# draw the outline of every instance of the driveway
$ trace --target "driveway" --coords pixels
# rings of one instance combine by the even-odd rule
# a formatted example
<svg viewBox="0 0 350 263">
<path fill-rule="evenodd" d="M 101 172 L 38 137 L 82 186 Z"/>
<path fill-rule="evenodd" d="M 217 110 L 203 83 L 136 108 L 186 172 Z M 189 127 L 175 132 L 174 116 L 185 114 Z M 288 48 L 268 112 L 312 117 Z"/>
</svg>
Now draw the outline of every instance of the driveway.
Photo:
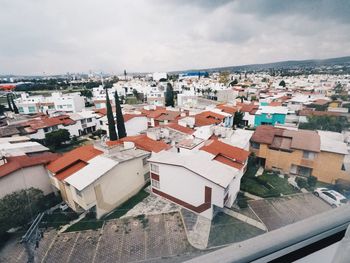
<svg viewBox="0 0 350 263">
<path fill-rule="evenodd" d="M 304 194 L 298 194 L 286 196 L 278 198 L 270 198 L 266 199 L 249 201 L 249 205 L 259 218 L 265 224 L 269 231 L 276 229 L 295 222 L 325 211 L 332 209 L 331 206 L 326 203 L 319 198 L 310 193 Z"/>
</svg>

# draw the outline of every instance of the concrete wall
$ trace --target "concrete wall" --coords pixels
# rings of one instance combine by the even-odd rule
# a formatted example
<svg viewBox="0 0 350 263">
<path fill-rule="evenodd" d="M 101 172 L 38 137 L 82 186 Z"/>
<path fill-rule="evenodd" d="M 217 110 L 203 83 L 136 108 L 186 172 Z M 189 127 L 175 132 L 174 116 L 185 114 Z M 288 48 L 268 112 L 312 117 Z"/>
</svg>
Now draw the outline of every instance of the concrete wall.
<svg viewBox="0 0 350 263">
<path fill-rule="evenodd" d="M 126 122 L 125 121 L 125 125 L 126 131 L 128 136 L 131 136 L 140 134 L 140 132 L 145 130 L 148 128 L 147 117 L 135 117 Z"/>
<path fill-rule="evenodd" d="M 0 199 L 6 195 L 16 191 L 32 187 L 40 189 L 44 192 L 44 195 L 50 194 L 53 190 L 51 186 L 50 180 L 47 174 L 46 170 L 43 165 L 39 165 L 30 167 L 20 169 L 6 176 L 0 178 Z M 1 170 L 1 165 L 0 168 Z"/>
<path fill-rule="evenodd" d="M 177 166 L 161 164 L 156 164 L 154 165 L 159 165 L 159 182 L 160 186 L 159 190 L 169 195 L 181 200 L 194 206 L 199 206 L 204 203 L 205 186 L 211 187 L 212 191 L 212 200 L 211 198 L 212 205 L 223 207 L 224 192 L 224 188 L 223 188 L 204 178 L 192 172 L 185 168 Z M 200 214 L 208 219 L 212 219 L 213 215 L 213 206 Z"/>
</svg>

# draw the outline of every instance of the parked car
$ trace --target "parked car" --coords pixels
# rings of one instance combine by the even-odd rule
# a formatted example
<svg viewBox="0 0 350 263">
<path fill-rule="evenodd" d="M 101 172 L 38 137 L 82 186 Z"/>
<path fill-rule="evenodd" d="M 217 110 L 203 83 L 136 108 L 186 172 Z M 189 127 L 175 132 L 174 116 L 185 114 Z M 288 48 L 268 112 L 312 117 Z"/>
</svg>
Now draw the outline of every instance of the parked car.
<svg viewBox="0 0 350 263">
<path fill-rule="evenodd" d="M 319 197 L 321 198 L 328 203 L 333 207 L 338 207 L 347 203 L 348 202 L 346 198 L 341 194 L 333 190 L 330 190 L 326 188 L 318 188 L 314 190 L 314 195 Z"/>
</svg>

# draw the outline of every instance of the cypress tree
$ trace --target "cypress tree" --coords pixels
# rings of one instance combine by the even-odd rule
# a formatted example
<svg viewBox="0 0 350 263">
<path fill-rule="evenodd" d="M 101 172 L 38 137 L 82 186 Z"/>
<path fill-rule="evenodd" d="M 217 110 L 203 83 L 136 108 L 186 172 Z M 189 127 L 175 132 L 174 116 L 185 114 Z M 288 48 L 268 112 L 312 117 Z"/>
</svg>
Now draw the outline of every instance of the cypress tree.
<svg viewBox="0 0 350 263">
<path fill-rule="evenodd" d="M 106 102 L 107 116 L 108 122 L 109 136 L 111 141 L 114 141 L 118 139 L 117 133 L 116 132 L 115 123 L 113 115 L 112 107 L 110 101 L 108 93 L 108 89 L 107 84 L 105 89 L 106 91 Z"/>
<path fill-rule="evenodd" d="M 17 113 L 18 115 L 19 111 L 16 105 L 15 106 L 14 98 L 12 95 L 11 100 L 13 106 L 13 110 L 16 115 Z"/>
<path fill-rule="evenodd" d="M 117 127 L 119 138 L 119 139 L 123 138 L 127 136 L 125 126 L 124 119 L 123 117 L 121 108 L 118 94 L 115 91 L 115 97 L 116 113 L 116 117 Z"/>
<path fill-rule="evenodd" d="M 8 107 L 10 111 L 14 111 L 13 110 L 10 97 L 11 95 L 9 92 L 7 95 L 7 99 Z"/>
<path fill-rule="evenodd" d="M 166 106 L 170 106 L 174 107 L 174 93 L 172 85 L 169 83 L 167 83 L 167 85 L 165 97 L 165 104 Z"/>
</svg>

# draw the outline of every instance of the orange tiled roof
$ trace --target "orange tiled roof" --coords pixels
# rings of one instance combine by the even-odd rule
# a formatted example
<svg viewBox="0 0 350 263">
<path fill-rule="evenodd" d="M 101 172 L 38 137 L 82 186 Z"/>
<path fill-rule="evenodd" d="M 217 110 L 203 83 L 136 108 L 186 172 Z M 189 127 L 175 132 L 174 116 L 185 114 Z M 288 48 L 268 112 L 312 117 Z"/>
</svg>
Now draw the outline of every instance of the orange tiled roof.
<svg viewBox="0 0 350 263">
<path fill-rule="evenodd" d="M 179 131 L 183 133 L 189 134 L 193 134 L 194 132 L 194 130 L 190 128 L 182 126 L 176 123 L 170 123 L 166 125 L 163 126 L 166 127 Z"/>
<path fill-rule="evenodd" d="M 270 106 L 282 106 L 282 103 L 277 101 L 272 101 L 274 102 L 270 102 L 269 105 Z"/>
<path fill-rule="evenodd" d="M 38 118 L 35 118 L 24 123 L 25 126 L 29 126 L 34 130 L 42 129 L 43 128 L 55 126 L 60 124 L 66 126 L 71 125 L 76 123 L 74 120 L 70 119 L 71 118 L 67 115 L 63 115 L 55 117 L 47 117 L 46 115 Z"/>
<path fill-rule="evenodd" d="M 249 152 L 243 149 L 233 146 L 227 144 L 217 140 L 208 141 L 210 142 L 199 149 L 217 156 L 214 159 L 228 165 L 235 167 L 239 169 L 242 168 L 247 159 L 249 155 Z"/>
<path fill-rule="evenodd" d="M 222 105 L 218 105 L 215 107 L 221 110 L 226 113 L 233 114 L 237 111 L 237 108 L 232 106 Z"/>
<path fill-rule="evenodd" d="M 141 114 L 133 114 L 125 113 L 127 114 L 123 114 L 124 121 L 126 122 L 136 117 L 145 117 L 145 115 Z"/>
<path fill-rule="evenodd" d="M 39 155 L 31 156 L 23 155 L 25 156 L 20 156 L 10 157 L 6 158 L 7 162 L 6 164 L 0 166 L 0 178 L 12 173 L 22 168 L 24 168 L 39 165 L 45 165 L 52 161 L 56 160 L 59 156 L 58 154 L 54 153 L 47 152 Z"/>
<path fill-rule="evenodd" d="M 65 170 L 73 166 L 78 162 L 80 161 L 87 162 L 91 159 L 103 153 L 103 152 L 97 149 L 92 145 L 86 145 L 77 148 L 69 152 L 64 154 L 64 155 L 53 162 L 52 162 L 47 166 L 48 170 L 57 175 Z"/>
<path fill-rule="evenodd" d="M 145 114 L 148 118 L 156 118 L 160 116 L 162 114 L 167 112 L 166 108 L 164 107 L 156 107 L 156 109 L 155 110 L 151 110 L 141 109 L 141 113 Z"/>
<path fill-rule="evenodd" d="M 159 152 L 163 150 L 168 149 L 171 147 L 162 141 L 156 141 L 146 136 L 148 135 L 145 134 L 141 134 L 143 135 L 129 136 L 125 137 L 116 141 L 109 141 L 105 143 L 110 147 L 122 144 L 124 142 L 133 142 L 137 148 L 147 151 L 152 152 Z"/>
</svg>

